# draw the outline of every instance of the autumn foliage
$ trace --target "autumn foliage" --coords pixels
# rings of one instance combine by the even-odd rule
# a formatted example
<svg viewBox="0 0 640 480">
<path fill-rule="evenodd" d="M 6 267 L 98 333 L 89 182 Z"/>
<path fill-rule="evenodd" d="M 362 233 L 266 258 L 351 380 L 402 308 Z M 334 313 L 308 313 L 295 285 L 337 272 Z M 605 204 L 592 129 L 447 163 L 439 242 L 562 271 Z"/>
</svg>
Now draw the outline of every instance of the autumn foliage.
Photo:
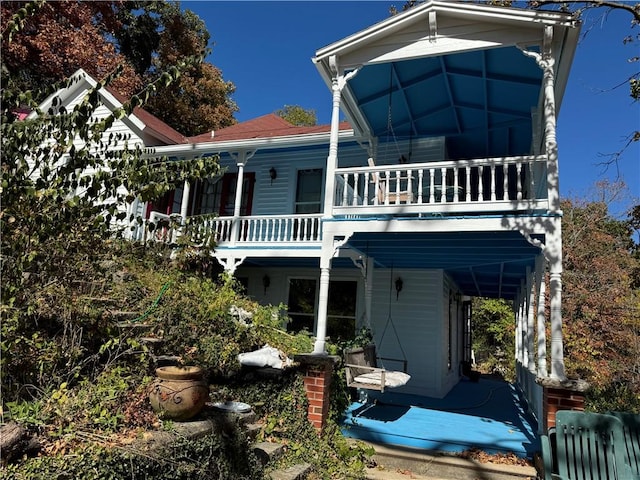
<svg viewBox="0 0 640 480">
<path fill-rule="evenodd" d="M 69 77 L 81 67 L 95 78 L 102 79 L 120 68 L 122 73 L 110 85 L 115 91 L 128 98 L 137 93 L 160 73 L 176 63 L 179 59 L 204 56 L 207 52 L 210 35 L 201 19 L 188 10 L 182 11 L 178 4 L 161 1 L 120 1 L 80 2 L 66 1 L 39 3 L 34 15 L 25 16 L 20 34 L 9 42 L 7 34 L 2 37 L 3 77 L 22 90 L 36 90 Z M 235 88 L 234 84 L 224 80 L 221 71 L 211 64 L 194 62 L 173 85 L 159 87 L 145 108 L 184 135 L 192 136 L 234 124 L 237 107 L 231 98 Z M 1 2 L 1 31 L 6 32 L 8 22 L 28 2 Z"/>
<path fill-rule="evenodd" d="M 623 390 L 635 398 L 640 406 L 640 295 L 636 287 L 639 261 L 637 254 L 637 248 L 632 239 L 632 222 L 612 219 L 605 203 L 574 200 L 565 200 L 562 207 L 564 213 L 563 226 L 564 267 L 563 282 L 563 313 L 565 345 L 565 355 L 569 374 L 577 375 L 587 380 L 597 391 L 610 392 Z"/>
</svg>

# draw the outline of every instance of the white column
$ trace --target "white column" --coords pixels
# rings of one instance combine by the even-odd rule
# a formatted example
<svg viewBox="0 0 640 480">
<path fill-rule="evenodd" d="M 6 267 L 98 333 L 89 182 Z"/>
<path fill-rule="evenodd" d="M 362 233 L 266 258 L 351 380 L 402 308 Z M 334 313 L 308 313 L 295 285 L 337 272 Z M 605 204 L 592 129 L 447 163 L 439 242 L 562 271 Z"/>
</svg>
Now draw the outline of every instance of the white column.
<svg viewBox="0 0 640 480">
<path fill-rule="evenodd" d="M 241 209 L 242 196 L 243 192 L 242 191 L 244 171 L 246 152 L 243 151 L 239 153 L 236 163 L 238 170 L 235 196 L 234 203 L 234 209 L 231 232 L 231 243 L 235 244 L 238 238 L 239 226 L 239 220 Z"/>
<path fill-rule="evenodd" d="M 322 261 L 321 269 L 319 290 L 318 315 L 315 344 L 313 353 L 316 354 L 322 355 L 326 354 L 325 346 L 326 341 L 327 314 L 330 274 L 330 261 Z"/>
<path fill-rule="evenodd" d="M 565 372 L 563 354 L 562 313 L 562 304 L 561 300 L 562 284 L 561 273 L 562 275 L 562 253 L 561 230 L 561 218 L 557 217 L 551 220 L 552 225 L 547 237 L 545 252 L 549 264 L 550 276 L 549 288 L 550 304 L 551 346 L 551 377 L 562 380 L 566 379 Z"/>
<path fill-rule="evenodd" d="M 340 113 L 341 93 L 347 82 L 351 78 L 357 74 L 357 69 L 352 71 L 345 75 L 342 70 L 338 65 L 335 56 L 332 56 L 329 61 L 334 75 L 332 79 L 332 111 L 329 150 L 327 159 L 324 205 L 323 216 L 326 218 L 331 218 L 334 199 L 335 187 L 335 170 L 338 165 L 338 147 L 339 133 Z"/>
<path fill-rule="evenodd" d="M 522 329 L 521 320 L 521 315 L 520 294 L 518 294 L 514 301 L 514 311 L 516 319 L 515 336 L 515 358 L 518 363 L 521 363 L 522 359 L 522 340 L 521 333 Z"/>
<path fill-rule="evenodd" d="M 181 217 L 182 225 L 186 224 L 186 219 L 188 215 L 188 207 L 190 191 L 190 183 L 187 181 L 185 181 L 183 187 L 183 191 L 181 203 L 181 209 L 180 213 Z"/>
<path fill-rule="evenodd" d="M 522 49 L 523 54 L 534 59 L 539 67 L 543 70 L 543 87 L 544 91 L 543 102 L 544 133 L 545 143 L 545 152 L 547 156 L 547 183 L 549 207 L 549 212 L 560 212 L 557 138 L 556 130 L 555 76 L 555 60 L 553 54 L 553 26 L 545 26 L 544 29 L 542 53 Z"/>
<path fill-rule="evenodd" d="M 528 358 L 527 367 L 530 373 L 535 374 L 535 349 L 534 345 L 535 333 L 534 310 L 535 299 L 534 276 L 532 273 L 530 268 L 527 268 L 527 288 L 528 292 L 527 303 L 527 344 Z"/>
<path fill-rule="evenodd" d="M 536 261 L 536 282 L 538 295 L 537 306 L 537 366 L 538 370 L 537 375 L 540 377 L 548 377 L 547 365 L 546 328 L 545 306 L 546 286 L 546 280 L 545 276 L 546 264 L 542 255 L 539 255 Z"/>
<path fill-rule="evenodd" d="M 339 127 L 339 122 L 341 95 L 341 89 L 339 86 L 339 79 L 335 76 L 332 83 L 333 102 L 329 150 L 327 161 L 324 204 L 324 217 L 331 217 L 334 199 L 335 181 L 335 170 L 337 167 L 337 158 Z"/>
<path fill-rule="evenodd" d="M 371 317 L 372 309 L 372 299 L 373 281 L 374 259 L 371 257 L 367 257 L 366 262 L 365 292 L 365 303 L 366 327 L 371 329 L 372 321 Z"/>
</svg>

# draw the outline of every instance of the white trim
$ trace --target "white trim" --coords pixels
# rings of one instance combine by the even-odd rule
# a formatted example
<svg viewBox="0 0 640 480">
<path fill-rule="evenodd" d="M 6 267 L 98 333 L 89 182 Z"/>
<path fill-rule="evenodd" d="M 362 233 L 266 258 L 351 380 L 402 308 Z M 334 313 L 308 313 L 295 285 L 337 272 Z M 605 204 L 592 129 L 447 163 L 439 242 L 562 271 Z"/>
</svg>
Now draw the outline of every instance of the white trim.
<svg viewBox="0 0 640 480">
<path fill-rule="evenodd" d="M 169 145 L 153 147 L 149 148 L 148 156 L 156 156 L 160 155 L 171 156 L 180 156 L 184 157 L 204 155 L 209 153 L 214 154 L 252 150 L 262 150 L 283 148 L 301 146 L 308 146 L 325 145 L 329 142 L 330 132 L 273 137 L 266 138 L 244 139 L 215 142 L 207 142 Z M 358 141 L 353 129 L 339 131 L 339 141 Z"/>
</svg>

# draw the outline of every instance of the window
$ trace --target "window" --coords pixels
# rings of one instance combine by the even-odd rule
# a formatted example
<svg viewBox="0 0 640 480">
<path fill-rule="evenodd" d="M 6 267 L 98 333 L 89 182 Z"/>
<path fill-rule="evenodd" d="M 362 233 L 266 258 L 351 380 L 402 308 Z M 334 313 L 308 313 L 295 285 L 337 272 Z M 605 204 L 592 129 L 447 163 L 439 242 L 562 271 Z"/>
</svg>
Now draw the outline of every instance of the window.
<svg viewBox="0 0 640 480">
<path fill-rule="evenodd" d="M 294 332 L 298 332 L 305 329 L 310 332 L 314 332 L 315 322 L 316 285 L 316 279 L 301 279 L 291 279 L 289 283 L 288 311 L 291 321 L 288 326 L 288 330 Z"/>
<path fill-rule="evenodd" d="M 327 329 L 327 336 L 335 341 L 352 339 L 355 334 L 357 287 L 357 281 L 330 281 L 329 291 Z M 290 280 L 289 288 L 288 313 L 292 320 L 287 329 L 292 332 L 298 332 L 305 329 L 311 333 L 315 332 L 316 326 L 317 313 L 315 309 L 317 296 L 317 288 L 318 282 L 314 279 L 303 279 L 299 278 Z"/>
<path fill-rule="evenodd" d="M 298 170 L 296 196 L 295 205 L 295 213 L 304 214 L 321 213 L 323 170 L 319 169 Z"/>
<path fill-rule="evenodd" d="M 332 340 L 336 341 L 353 339 L 355 335 L 356 315 L 357 281 L 331 281 L 329 291 L 327 329 L 327 334 Z"/>
<path fill-rule="evenodd" d="M 193 207 L 193 214 L 198 214 L 217 213 L 221 216 L 232 216 L 234 212 L 235 199 L 237 182 L 237 173 L 228 173 L 223 176 L 210 179 L 206 179 L 198 183 L 197 187 L 194 194 Z M 246 172 L 243 176 L 243 189 L 241 203 L 240 215 L 251 215 L 253 191 L 255 180 L 255 172 Z"/>
</svg>

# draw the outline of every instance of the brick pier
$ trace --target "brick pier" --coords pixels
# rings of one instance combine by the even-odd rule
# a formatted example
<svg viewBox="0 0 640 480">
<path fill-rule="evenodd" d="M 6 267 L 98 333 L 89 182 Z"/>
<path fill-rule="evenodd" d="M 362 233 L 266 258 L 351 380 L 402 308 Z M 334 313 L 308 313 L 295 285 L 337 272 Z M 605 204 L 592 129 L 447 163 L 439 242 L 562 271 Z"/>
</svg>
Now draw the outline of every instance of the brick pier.
<svg viewBox="0 0 640 480">
<path fill-rule="evenodd" d="M 294 360 L 300 364 L 303 375 L 305 390 L 309 404 L 307 415 L 309 420 L 320 434 L 321 433 L 329 414 L 331 380 L 334 369 L 339 360 L 339 357 L 327 355 L 303 354 L 294 356 Z"/>
</svg>

